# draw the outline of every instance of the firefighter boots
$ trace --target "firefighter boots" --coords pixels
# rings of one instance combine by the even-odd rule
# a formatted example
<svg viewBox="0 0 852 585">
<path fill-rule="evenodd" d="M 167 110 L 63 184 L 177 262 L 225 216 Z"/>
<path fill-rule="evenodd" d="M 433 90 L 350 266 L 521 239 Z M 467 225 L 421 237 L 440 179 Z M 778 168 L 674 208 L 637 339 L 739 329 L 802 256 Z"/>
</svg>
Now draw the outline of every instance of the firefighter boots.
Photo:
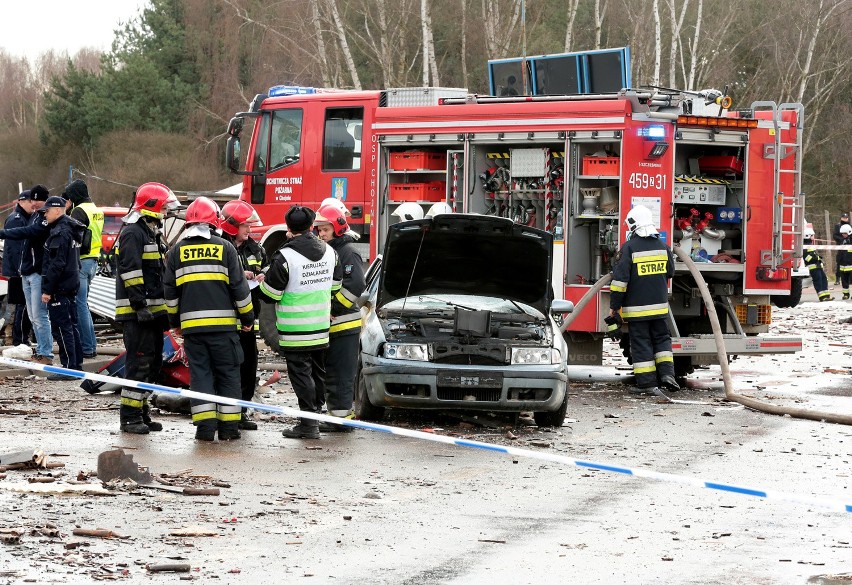
<svg viewBox="0 0 852 585">
<path fill-rule="evenodd" d="M 248 418 L 247 414 L 244 411 L 241 416 L 241 420 L 239 422 L 239 430 L 257 430 L 258 426 L 255 422 Z M 221 438 L 221 432 L 220 434 L 220 440 Z"/>
<path fill-rule="evenodd" d="M 846 292 L 847 293 L 843 293 L 842 298 L 842 300 L 849 300 L 850 298 L 850 293 Z"/>
<path fill-rule="evenodd" d="M 144 424 L 148 426 L 150 431 L 162 431 L 163 427 L 161 423 L 152 420 L 149 414 L 150 411 L 149 407 L 146 403 L 143 407 L 143 414 L 142 416 Z"/>
<path fill-rule="evenodd" d="M 674 376 L 668 375 L 662 375 L 661 378 L 661 384 L 667 389 L 674 392 L 678 391 L 681 389 Z"/>
<path fill-rule="evenodd" d="M 120 431 L 133 434 L 147 434 L 150 432 L 150 428 L 140 419 L 136 421 L 121 421 Z"/>
<path fill-rule="evenodd" d="M 218 437 L 220 441 L 226 441 L 237 440 L 241 438 L 241 434 L 238 428 L 237 429 L 237 424 L 231 423 L 224 424 L 220 422 L 218 432 Z"/>
<path fill-rule="evenodd" d="M 286 429 L 282 432 L 283 436 L 287 438 L 304 439 L 320 439 L 320 432 L 316 421 L 303 421 L 293 427 Z"/>
</svg>

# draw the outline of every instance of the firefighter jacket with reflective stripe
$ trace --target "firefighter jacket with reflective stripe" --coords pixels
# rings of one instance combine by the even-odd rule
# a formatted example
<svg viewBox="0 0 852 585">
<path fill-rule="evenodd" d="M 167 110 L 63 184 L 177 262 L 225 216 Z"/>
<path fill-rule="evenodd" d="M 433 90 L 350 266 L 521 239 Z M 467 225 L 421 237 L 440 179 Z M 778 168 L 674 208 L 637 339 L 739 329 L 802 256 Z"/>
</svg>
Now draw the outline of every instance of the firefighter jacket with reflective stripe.
<svg viewBox="0 0 852 585">
<path fill-rule="evenodd" d="M 253 307 L 247 281 L 234 246 L 223 238 L 212 235 L 208 237 L 194 236 L 181 240 L 168 253 L 166 261 L 165 282 L 165 293 L 170 323 L 173 328 L 180 328 L 184 335 L 227 331 L 236 332 L 239 326 L 252 326 L 254 321 Z"/>
<path fill-rule="evenodd" d="M 102 236 L 104 225 L 104 213 L 90 200 L 77 204 L 72 211 L 71 216 L 85 226 L 89 233 L 85 236 L 81 250 L 80 259 L 93 258 L 99 258 L 102 245 Z"/>
<path fill-rule="evenodd" d="M 837 252 L 837 262 L 840 272 L 852 272 L 852 235 L 843 239 L 839 245 L 847 247 Z"/>
<path fill-rule="evenodd" d="M 274 255 L 265 279 L 259 288 L 266 297 L 275 301 L 276 319 L 280 349 L 286 351 L 310 351 L 328 347 L 332 296 L 339 290 L 342 277 L 335 250 L 318 239 L 313 233 L 307 232 L 291 239 Z"/>
<path fill-rule="evenodd" d="M 41 274 L 44 249 L 44 245 L 49 233 L 49 226 L 45 216 L 46 209 L 41 209 L 31 215 L 26 226 L 2 230 L 2 236 L 5 240 L 26 241 L 25 247 L 20 266 L 20 274 L 24 276 L 36 273 Z"/>
<path fill-rule="evenodd" d="M 363 268 L 363 261 L 353 245 L 353 237 L 345 235 L 334 238 L 328 243 L 337 253 L 342 275 L 341 287 L 333 294 L 331 309 L 332 318 L 329 335 L 333 338 L 338 336 L 359 333 L 361 328 L 361 319 L 360 310 L 356 302 L 365 288 L 365 276 Z"/>
<path fill-rule="evenodd" d="M 265 250 L 255 241 L 249 237 L 246 241 L 241 244 L 236 248 L 238 253 L 241 264 L 244 270 L 252 272 L 256 276 L 262 273 L 268 266 L 268 261 Z M 251 290 L 252 294 L 252 300 L 255 311 L 255 315 L 257 318 L 259 311 L 260 294 L 258 286 Z"/>
<path fill-rule="evenodd" d="M 53 295 L 76 296 L 80 285 L 80 273 L 79 252 L 85 228 L 82 224 L 70 217 L 64 215 L 57 218 L 50 226 L 50 232 L 45 244 L 45 250 L 42 271 L 42 281 L 41 290 L 43 294 Z"/>
<path fill-rule="evenodd" d="M 638 237 L 634 236 L 623 245 L 616 263 L 610 288 L 610 309 L 621 310 L 622 318 L 627 321 L 665 318 L 668 312 L 668 287 L 667 280 L 674 276 L 674 262 L 672 253 L 665 243 L 656 237 Z"/>
<path fill-rule="evenodd" d="M 823 262 L 818 252 L 814 249 L 809 248 L 805 248 L 803 258 L 806 265 L 809 271 L 825 268 Z"/>
<path fill-rule="evenodd" d="M 22 264 L 27 247 L 27 241 L 22 239 L 16 240 L 10 240 L 4 242 L 3 251 L 2 272 L 3 276 L 10 277 L 20 277 Z M 5 221 L 4 229 L 9 230 L 15 228 L 24 227 L 28 225 L 31 216 L 18 204 L 15 209 Z"/>
<path fill-rule="evenodd" d="M 143 218 L 123 226 L 114 249 L 117 263 L 116 292 L 116 321 L 137 320 L 136 311 L 146 307 L 153 313 L 165 316 L 166 310 L 163 285 L 164 257 L 166 248 L 159 236 Z"/>
</svg>

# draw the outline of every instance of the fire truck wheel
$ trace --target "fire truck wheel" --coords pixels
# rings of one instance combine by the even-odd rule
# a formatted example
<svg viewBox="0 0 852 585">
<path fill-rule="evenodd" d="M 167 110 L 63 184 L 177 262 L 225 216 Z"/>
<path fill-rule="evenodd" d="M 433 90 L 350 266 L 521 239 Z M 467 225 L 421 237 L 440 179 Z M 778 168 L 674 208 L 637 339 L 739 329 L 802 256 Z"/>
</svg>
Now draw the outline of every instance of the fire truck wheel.
<svg viewBox="0 0 852 585">
<path fill-rule="evenodd" d="M 791 288 L 790 295 L 779 296 L 771 296 L 772 303 L 781 308 L 792 308 L 797 306 L 801 300 L 803 284 L 803 279 L 800 277 L 794 277 L 791 281 Z"/>
<path fill-rule="evenodd" d="M 362 371 L 362 365 L 359 358 L 356 378 L 353 408 L 356 418 L 360 420 L 373 421 L 379 422 L 383 419 L 385 408 L 373 405 L 370 401 L 367 392 L 366 383 Z"/>
<path fill-rule="evenodd" d="M 534 420 L 539 427 L 561 427 L 565 420 L 567 409 L 568 397 L 567 386 L 565 396 L 560 406 L 556 411 L 548 412 L 534 412 Z"/>
<path fill-rule="evenodd" d="M 260 302 L 259 328 L 261 337 L 270 349 L 277 352 L 279 347 L 279 335 L 277 329 L 276 322 L 275 305 L 271 303 Z"/>
</svg>

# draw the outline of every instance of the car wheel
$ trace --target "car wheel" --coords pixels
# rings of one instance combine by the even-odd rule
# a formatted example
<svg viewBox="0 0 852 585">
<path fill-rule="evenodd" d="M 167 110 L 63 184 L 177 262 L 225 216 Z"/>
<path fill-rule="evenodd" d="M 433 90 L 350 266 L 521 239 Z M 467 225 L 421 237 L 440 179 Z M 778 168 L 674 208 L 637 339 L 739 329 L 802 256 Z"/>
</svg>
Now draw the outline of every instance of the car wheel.
<svg viewBox="0 0 852 585">
<path fill-rule="evenodd" d="M 534 412 L 534 420 L 539 427 L 561 427 L 566 417 L 568 398 L 567 386 L 566 391 L 561 405 L 556 411 L 548 412 Z"/>
<path fill-rule="evenodd" d="M 363 374 L 361 361 L 359 360 L 357 371 L 354 398 L 354 411 L 357 419 L 371 421 L 379 421 L 383 418 L 385 409 L 374 405 L 370 401 L 367 392 L 367 386 Z"/>
</svg>

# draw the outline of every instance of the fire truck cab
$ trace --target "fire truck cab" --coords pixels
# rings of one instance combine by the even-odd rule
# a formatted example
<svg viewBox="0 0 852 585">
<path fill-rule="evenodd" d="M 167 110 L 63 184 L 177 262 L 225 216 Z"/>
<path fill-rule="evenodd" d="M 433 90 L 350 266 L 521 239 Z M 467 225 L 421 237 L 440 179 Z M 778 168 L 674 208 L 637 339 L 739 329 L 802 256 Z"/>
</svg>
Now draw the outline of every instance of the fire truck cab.
<svg viewBox="0 0 852 585">
<path fill-rule="evenodd" d="M 257 206 L 266 225 L 281 224 L 285 210 L 294 202 L 315 206 L 327 196 L 342 198 L 352 212 L 352 226 L 362 234 L 367 257 L 375 258 L 400 205 L 414 203 L 426 212 L 434 203 L 445 202 L 454 212 L 498 215 L 554 234 L 554 296 L 577 302 L 609 271 L 626 235 L 624 218 L 633 205 L 649 206 L 664 241 L 687 251 L 709 286 L 722 322 L 728 354 L 792 353 L 801 349 L 800 337 L 767 335 L 772 318 L 771 299 L 790 296 L 793 269 L 801 256 L 804 204 L 801 188 L 801 142 L 804 111 L 801 105 L 757 101 L 745 110 L 730 110 L 730 99 L 719 92 L 627 91 L 596 95 L 494 97 L 471 95 L 459 89 L 411 88 L 377 92 L 291 91 L 282 96 L 258 96 L 249 111 L 231 120 L 227 157 L 230 168 L 245 175 L 242 198 Z M 678 261 L 671 289 L 669 321 L 678 374 L 687 375 L 695 365 L 716 362 L 716 351 L 706 307 L 686 266 Z M 568 326 L 569 364 L 601 364 L 609 303 L 609 288 L 603 287 Z M 244 118 L 257 118 L 243 171 L 239 162 L 239 136 Z M 264 246 L 274 250 L 284 240 L 280 225 L 265 235 Z"/>
</svg>

